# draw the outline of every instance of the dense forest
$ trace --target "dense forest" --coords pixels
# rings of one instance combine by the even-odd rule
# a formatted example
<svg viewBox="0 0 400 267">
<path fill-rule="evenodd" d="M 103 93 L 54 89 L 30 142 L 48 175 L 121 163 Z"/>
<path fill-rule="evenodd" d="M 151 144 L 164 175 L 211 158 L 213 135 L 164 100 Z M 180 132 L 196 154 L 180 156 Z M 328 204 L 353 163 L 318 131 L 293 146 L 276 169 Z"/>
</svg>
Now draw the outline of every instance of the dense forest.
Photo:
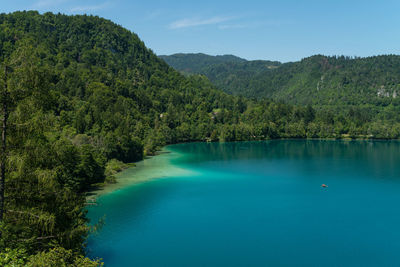
<svg viewBox="0 0 400 267">
<path fill-rule="evenodd" d="M 344 107 L 369 105 L 374 109 L 382 110 L 389 105 L 398 106 L 400 102 L 398 98 L 400 94 L 400 56 L 392 55 L 361 58 L 354 58 L 342 56 L 329 57 L 320 55 L 310 57 L 297 62 L 284 63 L 264 61 L 235 61 L 215 62 L 208 60 L 208 64 L 201 64 L 200 68 L 192 67 L 196 64 L 192 59 L 192 54 L 180 54 L 178 58 L 176 55 L 162 57 L 166 62 L 179 71 L 193 70 L 190 74 L 202 74 L 209 78 L 217 87 L 228 93 L 253 98 L 267 97 L 290 104 L 311 105 L 318 108 L 327 108 L 340 110 Z"/>
<path fill-rule="evenodd" d="M 186 74 L 193 74 L 198 73 L 196 74 L 202 73 L 204 69 L 212 65 L 215 65 L 223 63 L 237 63 L 246 62 L 246 60 L 232 55 L 212 56 L 201 53 L 193 54 L 188 54 L 178 53 L 180 54 L 169 55 L 171 56 L 160 55 L 159 57 L 165 61 L 176 69 Z"/>
<path fill-rule="evenodd" d="M 232 55 L 212 56 L 200 53 L 196 54 L 182 54 L 164 55 L 158 56 L 172 67 L 186 75 L 199 74 L 204 75 L 217 87 L 230 94 L 246 96 L 247 97 L 254 97 L 255 93 L 246 93 L 245 89 L 250 87 L 250 83 L 255 76 L 265 72 L 266 71 L 279 67 L 282 63 L 275 61 L 271 61 L 259 60 L 249 61 Z"/>
<path fill-rule="evenodd" d="M 338 113 L 328 110 L 315 109 L 311 105 L 301 106 L 286 104 L 265 98 L 252 99 L 230 95 L 219 90 L 203 75 L 183 76 L 160 59 L 133 33 L 107 20 L 92 16 L 71 16 L 31 11 L 0 15 L 0 99 L 1 119 L 7 132 L 6 146 L 2 157 L 5 168 L 3 190 L 5 197 L 1 203 L 0 230 L 0 265 L 21 266 L 97 266 L 99 262 L 85 258 L 85 240 L 88 234 L 97 229 L 88 227 L 85 211 L 86 192 L 98 184 L 115 182 L 114 171 L 127 163 L 139 161 L 146 155 L 152 155 L 164 145 L 181 142 L 210 141 L 264 140 L 274 138 L 400 138 L 400 125 L 396 106 L 384 113 L 368 114 L 361 105 Z M 382 81 L 386 81 L 387 74 L 383 75 Z"/>
</svg>

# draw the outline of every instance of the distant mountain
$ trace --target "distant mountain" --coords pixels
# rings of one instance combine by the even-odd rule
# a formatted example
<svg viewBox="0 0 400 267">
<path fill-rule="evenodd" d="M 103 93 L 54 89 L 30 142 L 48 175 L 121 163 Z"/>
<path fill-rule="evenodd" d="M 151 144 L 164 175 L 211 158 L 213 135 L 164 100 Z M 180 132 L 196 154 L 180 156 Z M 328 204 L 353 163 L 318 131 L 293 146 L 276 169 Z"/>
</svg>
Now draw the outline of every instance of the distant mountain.
<svg viewBox="0 0 400 267">
<path fill-rule="evenodd" d="M 257 60 L 253 61 L 249 61 L 242 58 L 231 55 L 216 56 L 212 56 L 200 53 L 196 54 L 187 54 L 181 53 L 168 56 L 158 56 L 172 67 L 185 74 L 202 74 L 208 77 L 210 81 L 214 83 L 218 87 L 231 94 L 248 95 L 242 91 L 248 87 L 251 79 L 255 76 L 266 71 L 279 67 L 282 63 L 275 61 Z"/>
<path fill-rule="evenodd" d="M 400 103 L 397 97 L 400 92 L 400 56 L 393 55 L 369 57 L 365 58 L 335 57 L 331 57 L 316 55 L 302 60 L 298 62 L 282 64 L 281 68 L 262 72 L 252 77 L 247 87 L 242 90 L 243 95 L 254 97 L 271 97 L 278 100 L 283 100 L 289 103 L 298 104 L 310 104 L 318 106 L 333 106 L 353 105 L 358 106 L 368 104 L 379 106 L 385 106 L 391 103 Z"/>
<path fill-rule="evenodd" d="M 311 104 L 318 107 L 327 106 L 358 106 L 368 104 L 374 106 L 386 106 L 390 104 L 400 104 L 398 97 L 400 93 L 400 56 L 394 55 L 377 56 L 364 58 L 352 58 L 343 56 L 331 57 L 320 55 L 309 57 L 297 62 L 284 63 L 265 61 L 251 61 L 212 63 L 210 59 L 207 67 L 204 62 L 198 65 L 194 61 L 182 62 L 188 58 L 180 54 L 180 64 L 175 64 L 168 57 L 164 57 L 167 63 L 179 71 L 184 71 L 179 67 L 186 64 L 197 73 L 205 75 L 218 87 L 228 93 L 255 98 L 267 97 L 293 104 Z"/>
<path fill-rule="evenodd" d="M 212 65 L 223 63 L 235 63 L 246 62 L 246 60 L 232 55 L 224 55 L 212 56 L 201 53 L 191 54 L 177 53 L 179 54 L 175 54 L 168 56 L 164 55 L 158 56 L 161 58 L 171 66 L 177 70 L 187 74 L 191 74 L 200 73 L 206 68 Z"/>
<path fill-rule="evenodd" d="M 255 96 L 252 92 L 248 92 L 249 88 L 251 91 L 251 82 L 253 78 L 258 76 L 266 72 L 279 68 L 282 64 L 279 62 L 268 61 L 260 60 L 255 61 L 235 62 L 228 62 L 217 64 L 211 65 L 205 68 L 199 73 L 208 77 L 211 82 L 221 89 L 228 93 L 232 94 L 253 97 Z"/>
</svg>

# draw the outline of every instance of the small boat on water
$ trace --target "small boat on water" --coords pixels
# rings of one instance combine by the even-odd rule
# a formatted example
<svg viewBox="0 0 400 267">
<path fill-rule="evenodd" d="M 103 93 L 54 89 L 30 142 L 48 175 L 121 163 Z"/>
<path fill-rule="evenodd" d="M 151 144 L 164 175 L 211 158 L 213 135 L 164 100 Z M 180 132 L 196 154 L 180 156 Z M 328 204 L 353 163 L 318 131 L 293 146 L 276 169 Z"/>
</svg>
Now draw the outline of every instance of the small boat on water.
<svg viewBox="0 0 400 267">
<path fill-rule="evenodd" d="M 321 187 L 325 188 L 329 187 L 325 184 L 322 184 Z"/>
</svg>

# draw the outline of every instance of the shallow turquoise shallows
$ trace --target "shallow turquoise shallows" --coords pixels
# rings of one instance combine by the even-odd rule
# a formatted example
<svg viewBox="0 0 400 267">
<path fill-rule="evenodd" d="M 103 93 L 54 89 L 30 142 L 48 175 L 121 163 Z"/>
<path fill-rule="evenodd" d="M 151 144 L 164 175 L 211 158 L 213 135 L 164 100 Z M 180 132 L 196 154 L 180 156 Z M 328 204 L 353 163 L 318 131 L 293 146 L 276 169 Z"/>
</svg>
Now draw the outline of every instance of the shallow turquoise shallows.
<svg viewBox="0 0 400 267">
<path fill-rule="evenodd" d="M 185 171 L 166 173 L 163 178 L 128 186 L 99 197 L 97 206 L 90 206 L 88 214 L 93 223 L 105 215 L 105 224 L 98 234 L 91 236 L 88 242 L 88 253 L 92 258 L 101 257 L 107 266 L 320 266 L 400 266 L 400 142 L 338 141 L 310 141 L 284 140 L 278 141 L 231 143 L 203 143 L 183 144 L 166 147 L 172 157 L 163 155 L 168 165 Z"/>
</svg>

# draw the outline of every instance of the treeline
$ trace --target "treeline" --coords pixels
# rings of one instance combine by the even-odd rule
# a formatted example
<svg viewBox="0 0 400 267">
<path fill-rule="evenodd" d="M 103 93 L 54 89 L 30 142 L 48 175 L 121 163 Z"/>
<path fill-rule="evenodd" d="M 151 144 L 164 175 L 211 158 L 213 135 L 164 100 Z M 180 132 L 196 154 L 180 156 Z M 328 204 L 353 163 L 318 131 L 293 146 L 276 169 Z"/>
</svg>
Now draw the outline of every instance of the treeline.
<svg viewBox="0 0 400 267">
<path fill-rule="evenodd" d="M 206 77 L 199 75 L 185 77 L 170 67 L 145 47 L 136 35 L 107 20 L 91 16 L 70 16 L 48 13 L 41 15 L 36 12 L 16 12 L 0 15 L 0 70 L 1 106 L 7 105 L 8 115 L 4 217 L 0 224 L 0 265 L 63 266 L 95 266 L 100 263 L 84 258 L 85 239 L 90 231 L 85 213 L 85 192 L 98 183 L 113 182 L 112 171 L 125 163 L 134 162 L 154 153 L 164 145 L 180 142 L 209 141 L 263 140 L 273 138 L 334 138 L 353 137 L 398 138 L 400 134 L 400 125 L 389 121 L 375 122 L 368 117 L 362 107 L 354 107 L 345 115 L 328 110 L 316 110 L 311 106 L 294 106 L 266 99 L 252 100 L 242 97 L 229 95 L 214 88 Z"/>
</svg>

